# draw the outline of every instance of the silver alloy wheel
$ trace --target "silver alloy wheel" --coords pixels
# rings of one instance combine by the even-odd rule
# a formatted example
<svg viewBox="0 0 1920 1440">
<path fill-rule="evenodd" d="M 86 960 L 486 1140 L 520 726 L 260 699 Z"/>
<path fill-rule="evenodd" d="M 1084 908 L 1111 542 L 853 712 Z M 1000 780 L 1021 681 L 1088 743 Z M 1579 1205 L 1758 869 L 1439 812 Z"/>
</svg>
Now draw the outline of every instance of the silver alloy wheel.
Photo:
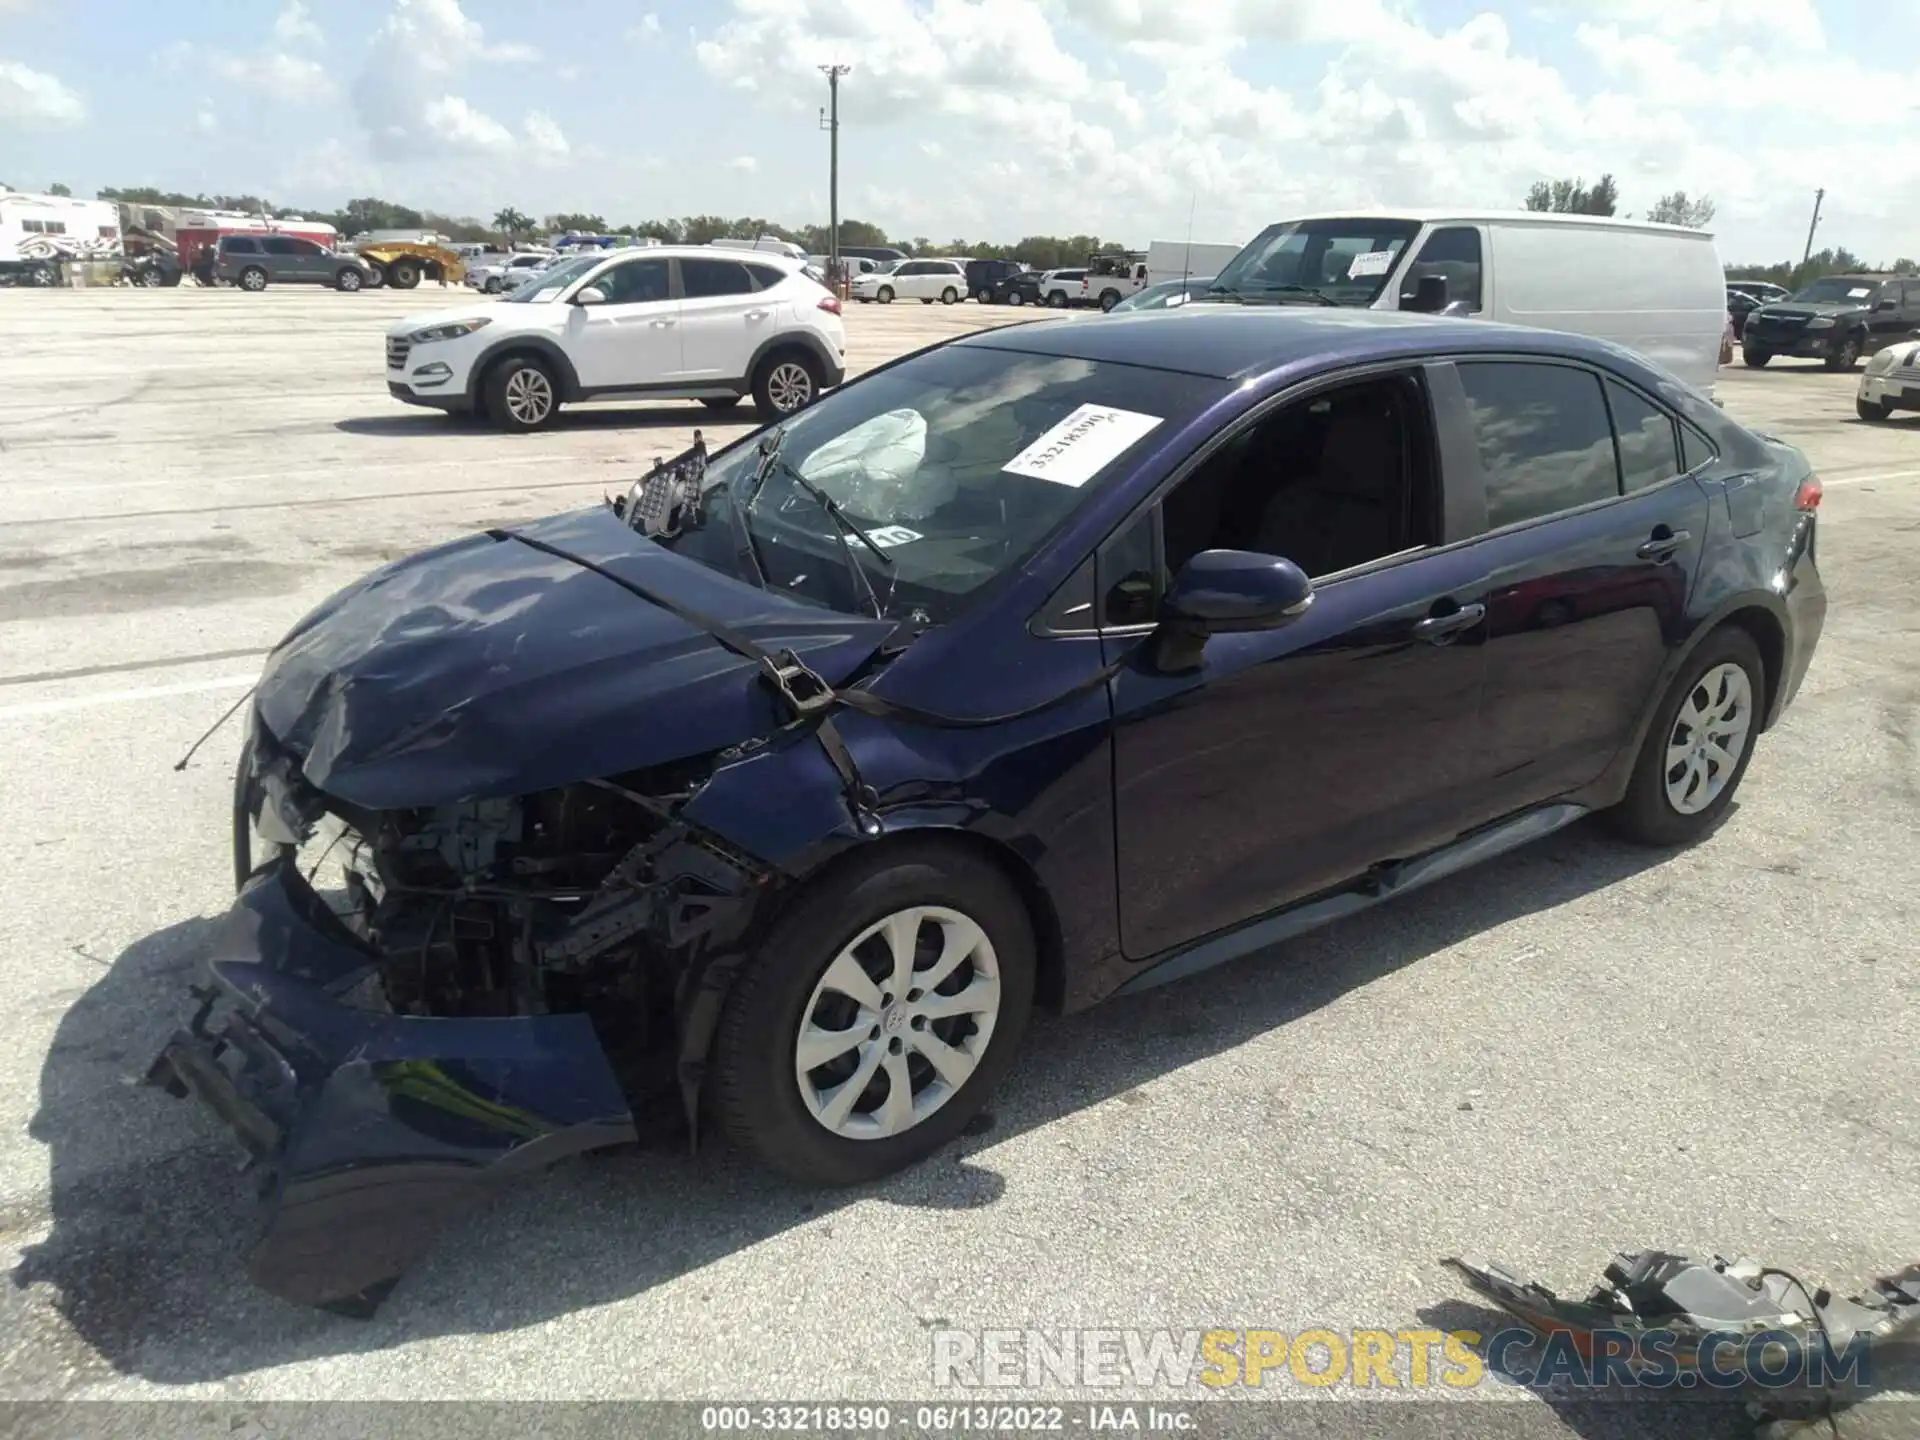
<svg viewBox="0 0 1920 1440">
<path fill-rule="evenodd" d="M 996 953 L 981 925 L 945 906 L 920 906 L 893 913 L 864 930 L 830 963 L 805 1006 L 795 1045 L 795 1072 L 803 1102 L 816 1121 L 841 1139 L 866 1140 L 894 1137 L 918 1125 L 956 1095 L 976 1070 L 992 1038 L 1000 1009 L 1001 989 Z"/>
<path fill-rule="evenodd" d="M 1669 803 L 1681 815 L 1698 814 L 1722 794 L 1734 774 L 1748 742 L 1753 719 L 1752 686 L 1746 670 L 1729 661 L 1713 667 L 1698 680 L 1680 707 L 1667 743 L 1664 789 Z"/>
<path fill-rule="evenodd" d="M 339 279 L 340 288 L 344 291 L 351 292 L 359 290 L 362 284 L 362 277 L 358 271 L 351 269 L 346 269 L 341 272 Z"/>
<path fill-rule="evenodd" d="M 521 368 L 509 377 L 504 388 L 504 399 L 510 414 L 519 423 L 530 426 L 543 422 L 552 410 L 554 401 L 553 388 L 547 376 L 536 368 Z"/>
<path fill-rule="evenodd" d="M 250 268 L 241 275 L 241 283 L 244 289 L 257 292 L 264 289 L 267 283 L 267 277 L 264 271 L 254 268 Z"/>
<path fill-rule="evenodd" d="M 813 397 L 813 381 L 805 367 L 794 360 L 775 365 L 768 378 L 767 389 L 769 399 L 774 409 L 782 414 L 787 414 L 805 406 Z"/>
</svg>

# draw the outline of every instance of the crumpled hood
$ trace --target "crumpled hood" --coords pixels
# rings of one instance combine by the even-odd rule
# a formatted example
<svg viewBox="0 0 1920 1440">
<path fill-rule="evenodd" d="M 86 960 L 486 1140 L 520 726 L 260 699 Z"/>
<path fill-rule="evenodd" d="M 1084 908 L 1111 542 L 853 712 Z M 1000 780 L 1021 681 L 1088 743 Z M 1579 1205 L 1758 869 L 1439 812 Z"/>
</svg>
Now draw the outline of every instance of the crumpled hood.
<svg viewBox="0 0 1920 1440">
<path fill-rule="evenodd" d="M 256 694 L 259 719 L 278 741 L 300 756 L 307 781 L 352 804 L 384 810 L 521 794 L 706 753 L 769 733 L 788 718 L 755 668 L 685 621 L 579 565 L 509 539 L 477 534 L 391 564 L 338 593 L 299 623 L 269 658 Z M 725 624 L 772 651 L 791 647 L 831 685 L 847 679 L 873 655 L 895 624 L 801 605 L 684 559 L 636 535 L 603 506 L 519 526 L 524 533 L 587 558 L 656 595 Z"/>
</svg>

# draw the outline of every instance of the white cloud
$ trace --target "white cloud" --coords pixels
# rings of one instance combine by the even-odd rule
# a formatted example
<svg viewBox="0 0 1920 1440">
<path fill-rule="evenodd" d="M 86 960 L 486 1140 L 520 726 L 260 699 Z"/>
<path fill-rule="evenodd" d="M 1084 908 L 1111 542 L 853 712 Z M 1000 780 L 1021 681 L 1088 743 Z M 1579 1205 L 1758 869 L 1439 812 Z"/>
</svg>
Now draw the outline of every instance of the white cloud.
<svg viewBox="0 0 1920 1440">
<path fill-rule="evenodd" d="M 336 92 L 335 83 L 322 64 L 314 60 L 282 52 L 275 52 L 254 56 L 239 56 L 213 50 L 205 55 L 205 64 L 221 79 L 295 103 L 327 99 Z"/>
<path fill-rule="evenodd" d="M 304 45 L 317 47 L 324 44 L 324 37 L 308 8 L 301 0 L 291 0 L 275 19 L 274 38 L 281 47 L 288 49 Z"/>
<path fill-rule="evenodd" d="M 551 159 L 567 155 L 570 149 L 568 141 L 557 122 L 545 112 L 536 110 L 528 112 L 523 122 L 523 131 L 528 142 L 535 151 Z"/>
<path fill-rule="evenodd" d="M 631 43 L 645 45 L 657 41 L 661 35 L 661 27 L 658 15 L 650 12 L 643 15 L 640 21 L 625 32 L 625 38 Z"/>
<path fill-rule="evenodd" d="M 18 62 L 0 60 L 0 119 L 25 125 L 71 125 L 80 123 L 86 117 L 86 108 L 82 98 L 53 75 L 32 69 Z"/>
<path fill-rule="evenodd" d="M 194 118 L 194 130 L 200 134 L 212 134 L 217 128 L 218 122 L 215 110 L 211 102 L 203 100 L 196 110 Z"/>
<path fill-rule="evenodd" d="M 526 118 L 522 147 L 508 127 L 451 91 L 452 82 L 476 64 L 519 63 L 539 58 L 536 49 L 519 43 L 490 43 L 481 24 L 468 18 L 456 0 L 394 0 L 391 10 L 372 38 L 369 61 L 351 90 L 354 108 L 377 156 L 399 162 L 427 161 L 442 153 L 517 153 L 524 148 L 551 159 L 566 153 L 566 141 L 557 124 L 543 113 Z"/>
<path fill-rule="evenodd" d="M 732 158 L 725 163 L 727 168 L 743 174 L 754 174 L 758 169 L 758 162 L 755 157 L 742 155 Z"/>
<path fill-rule="evenodd" d="M 422 116 L 428 126 L 442 137 L 448 147 L 458 149 L 507 151 L 513 147 L 513 133 L 499 122 L 477 110 L 461 97 L 443 96 L 427 103 Z"/>
</svg>

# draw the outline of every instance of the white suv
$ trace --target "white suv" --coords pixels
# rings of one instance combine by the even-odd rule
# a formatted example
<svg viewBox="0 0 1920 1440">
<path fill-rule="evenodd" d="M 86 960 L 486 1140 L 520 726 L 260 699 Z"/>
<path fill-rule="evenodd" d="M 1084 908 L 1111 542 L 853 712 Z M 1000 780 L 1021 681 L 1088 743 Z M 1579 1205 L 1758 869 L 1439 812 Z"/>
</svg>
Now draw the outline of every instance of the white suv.
<svg viewBox="0 0 1920 1440">
<path fill-rule="evenodd" d="M 852 297 L 863 302 L 891 303 L 895 298 L 914 299 L 930 304 L 937 300 L 947 304 L 956 304 L 969 293 L 964 259 L 903 260 L 890 271 L 859 276 L 850 287 Z"/>
<path fill-rule="evenodd" d="M 729 409 L 750 393 L 763 422 L 792 414 L 844 380 L 846 343 L 839 301 L 795 261 L 773 254 L 729 255 L 702 247 L 651 247 L 590 254 L 564 261 L 500 300 L 409 317 L 390 326 L 385 337 L 389 394 L 407 403 L 483 414 L 501 429 L 524 432 L 547 424 L 562 403 L 616 397 L 699 399 L 713 409 Z"/>
</svg>

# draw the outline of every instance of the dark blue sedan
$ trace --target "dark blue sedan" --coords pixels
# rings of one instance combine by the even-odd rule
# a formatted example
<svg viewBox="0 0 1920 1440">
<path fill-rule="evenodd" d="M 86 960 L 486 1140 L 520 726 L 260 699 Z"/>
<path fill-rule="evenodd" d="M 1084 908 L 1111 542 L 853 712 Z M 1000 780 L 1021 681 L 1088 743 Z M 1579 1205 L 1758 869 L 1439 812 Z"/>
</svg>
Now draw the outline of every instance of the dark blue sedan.
<svg viewBox="0 0 1920 1440">
<path fill-rule="evenodd" d="M 250 1264 L 258 1281 L 292 1299 L 365 1313 L 453 1210 L 488 1181 L 577 1151 L 716 1122 L 741 1146 L 806 1183 L 848 1184 L 895 1171 L 954 1139 L 1009 1068 L 1036 1005 L 1068 1010 L 1196 972 L 1420 886 L 1597 812 L 1631 841 L 1677 846 L 1711 829 L 1806 672 L 1827 608 L 1814 557 L 1820 484 L 1794 448 L 1748 431 L 1668 375 L 1603 342 L 1474 322 L 1368 312 L 1213 307 L 985 332 L 905 358 L 710 458 L 698 445 L 606 505 L 458 540 L 373 573 L 300 622 L 271 656 L 255 697 L 234 803 L 238 897 L 195 1012 L 153 1065 L 154 1083 L 209 1102 L 261 1162 L 268 1212 Z M 302 876 L 324 846 L 343 867 L 326 900 Z"/>
</svg>

